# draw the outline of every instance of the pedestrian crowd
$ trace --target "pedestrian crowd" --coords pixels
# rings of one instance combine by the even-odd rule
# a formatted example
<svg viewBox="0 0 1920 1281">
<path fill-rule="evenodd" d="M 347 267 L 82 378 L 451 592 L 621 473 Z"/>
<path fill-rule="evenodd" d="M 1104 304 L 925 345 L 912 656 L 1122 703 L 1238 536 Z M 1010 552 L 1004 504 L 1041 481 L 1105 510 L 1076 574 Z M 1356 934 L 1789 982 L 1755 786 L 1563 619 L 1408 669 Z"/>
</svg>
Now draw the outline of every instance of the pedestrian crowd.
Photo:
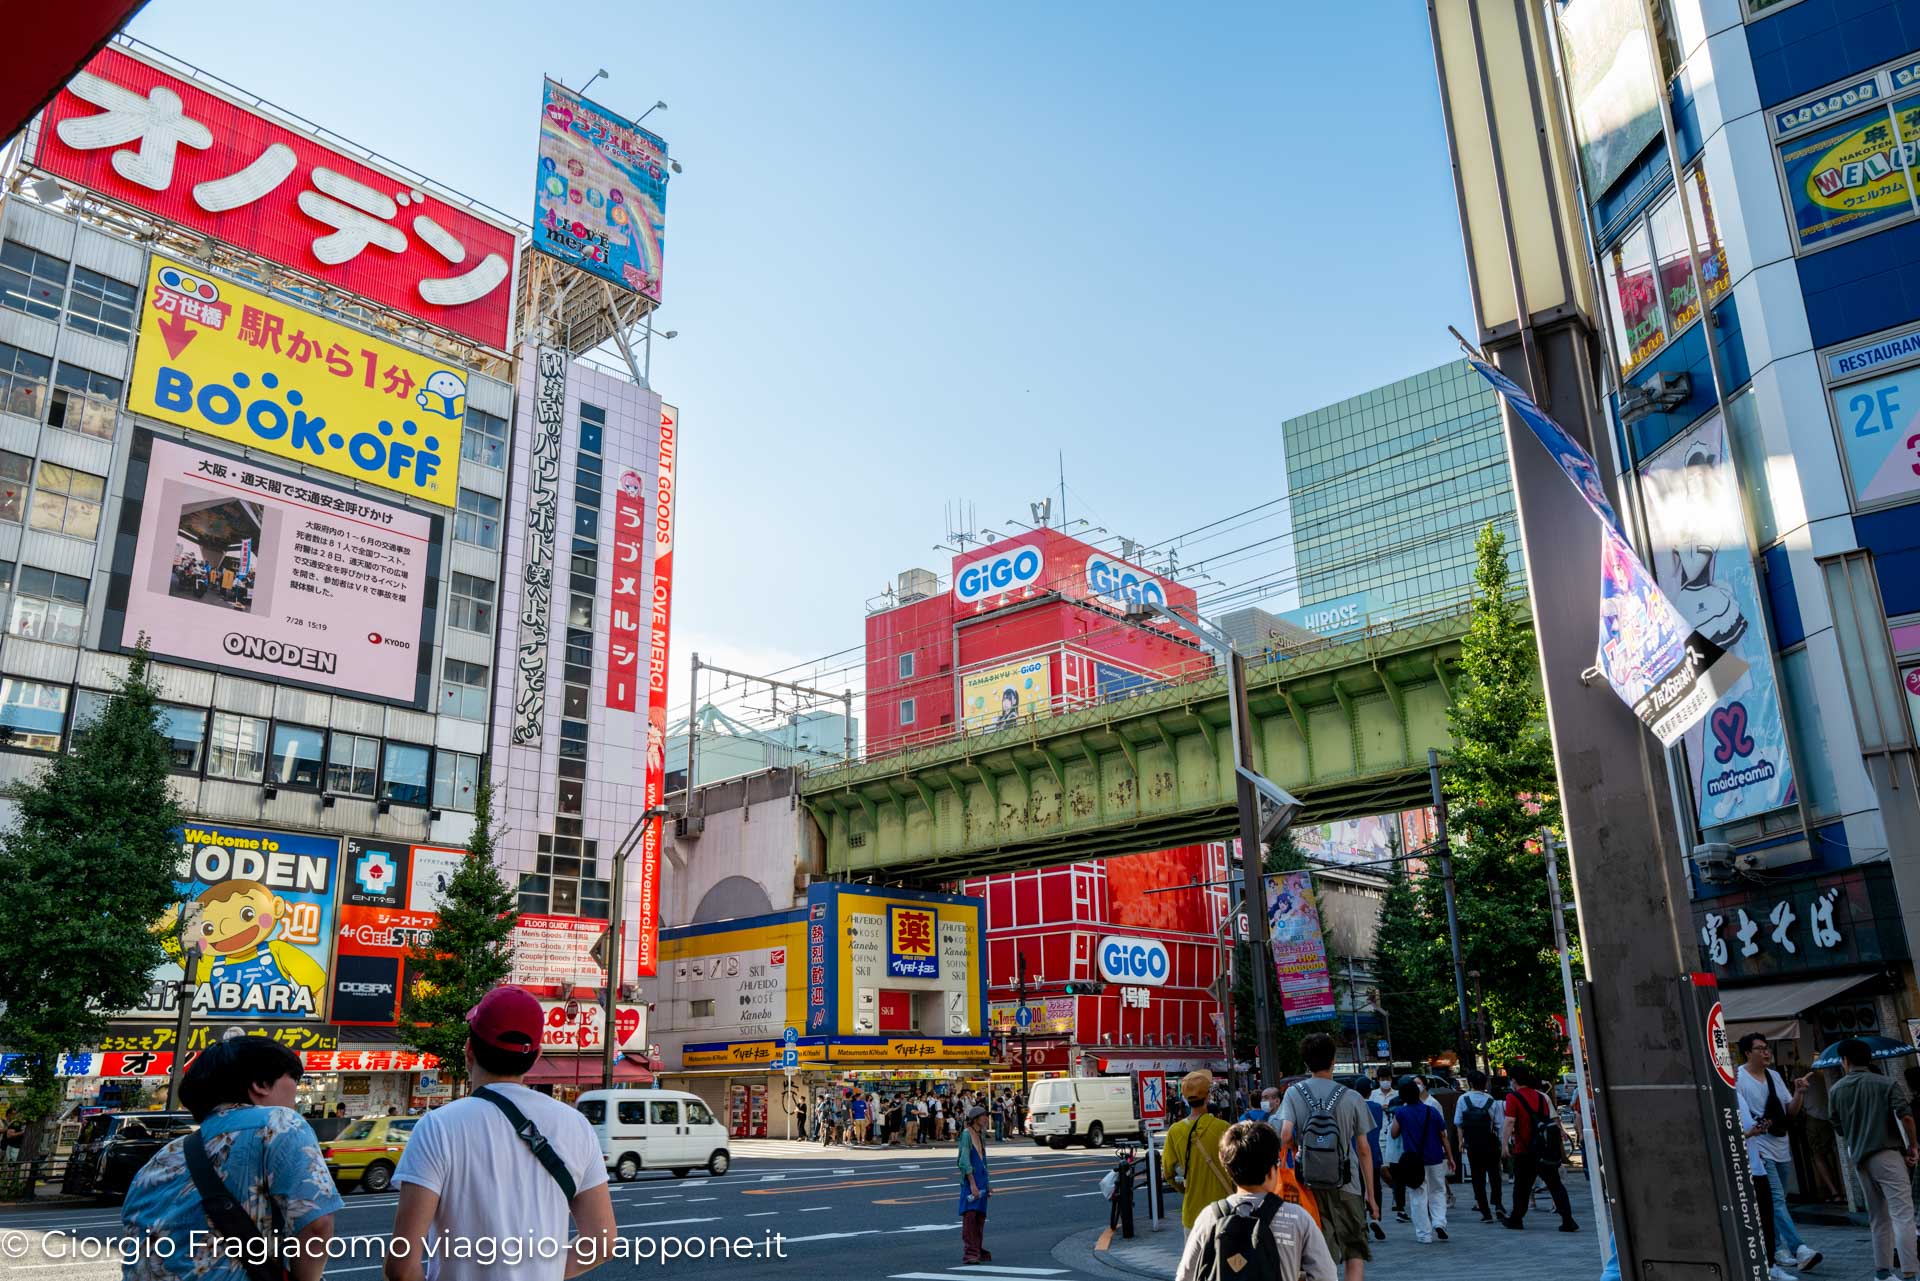
<svg viewBox="0 0 1920 1281">
<path fill-rule="evenodd" d="M 810 1100 L 803 1096 L 795 1103 L 800 1138 L 826 1146 L 923 1146 L 938 1142 L 957 1142 L 962 1138 L 967 1116 L 978 1107 L 995 1142 L 1028 1133 L 1024 1095 L 1004 1087 L 997 1095 L 988 1090 L 965 1089 L 951 1094 L 941 1089 L 921 1087 L 885 1094 L 855 1087 L 817 1089 Z"/>
</svg>

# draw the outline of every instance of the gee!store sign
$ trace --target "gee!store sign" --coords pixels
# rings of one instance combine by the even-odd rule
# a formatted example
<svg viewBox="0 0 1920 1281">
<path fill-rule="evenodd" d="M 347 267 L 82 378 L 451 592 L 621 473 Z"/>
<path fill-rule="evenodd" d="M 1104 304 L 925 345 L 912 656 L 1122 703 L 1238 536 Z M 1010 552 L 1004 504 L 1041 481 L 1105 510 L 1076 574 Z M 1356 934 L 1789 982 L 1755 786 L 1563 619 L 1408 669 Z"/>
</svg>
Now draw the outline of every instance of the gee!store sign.
<svg viewBox="0 0 1920 1281">
<path fill-rule="evenodd" d="M 131 411 L 449 508 L 455 503 L 467 391 L 464 371 L 155 254 L 151 260 L 129 401 Z"/>
<path fill-rule="evenodd" d="M 191 822 L 181 829 L 182 864 L 175 881 L 181 905 L 169 910 L 155 928 L 170 958 L 153 976 L 140 1016 L 171 1019 L 175 1015 L 183 936 L 194 959 L 194 1010 L 196 1017 L 322 1022 L 325 1011 L 333 933 L 339 841 L 327 837 Z"/>
</svg>

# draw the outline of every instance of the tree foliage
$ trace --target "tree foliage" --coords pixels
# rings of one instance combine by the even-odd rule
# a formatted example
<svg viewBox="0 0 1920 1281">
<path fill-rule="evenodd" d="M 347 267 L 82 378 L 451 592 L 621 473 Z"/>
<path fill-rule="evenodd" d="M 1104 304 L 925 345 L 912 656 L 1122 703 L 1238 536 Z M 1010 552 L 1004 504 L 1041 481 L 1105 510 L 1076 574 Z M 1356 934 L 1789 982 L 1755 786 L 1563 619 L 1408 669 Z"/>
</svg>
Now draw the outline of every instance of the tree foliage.
<svg viewBox="0 0 1920 1281">
<path fill-rule="evenodd" d="M 437 1057 L 441 1073 L 459 1085 L 465 1082 L 466 1013 L 486 992 L 510 975 L 512 960 L 511 932 L 518 919 L 516 891 L 505 881 L 495 860 L 496 833 L 491 812 L 492 788 L 487 760 L 482 759 L 475 799 L 474 825 L 464 858 L 450 879 L 439 909 L 439 921 L 429 947 L 412 949 L 409 958 L 414 973 L 402 1005 L 401 1024 L 410 1047 Z"/>
<path fill-rule="evenodd" d="M 1524 605 L 1510 595 L 1505 538 L 1490 525 L 1479 534 L 1472 619 L 1461 652 L 1462 685 L 1448 712 L 1454 748 L 1443 772 L 1456 885 L 1456 903 L 1466 969 L 1479 972 L 1489 1033 L 1486 1051 L 1497 1065 L 1523 1060 L 1548 1070 L 1560 1063 L 1564 1054 L 1550 1016 L 1563 1010 L 1539 832 L 1561 829 L 1556 777 L 1546 725 L 1544 698 L 1536 679 L 1536 651 Z M 1444 947 L 1445 911 L 1441 877 L 1430 874 L 1421 886 L 1425 915 L 1439 924 Z M 1447 979 L 1445 951 L 1432 965 Z"/>
<path fill-rule="evenodd" d="M 1387 1030 L 1395 1058 L 1418 1064 L 1455 1047 L 1454 990 L 1451 982 L 1452 964 L 1443 915 L 1437 924 L 1424 910 L 1420 895 L 1403 868 L 1395 868 L 1384 901 L 1377 930 L 1373 969 L 1387 1021 Z"/>
<path fill-rule="evenodd" d="M 20 1053 L 27 1089 L 19 1111 L 28 1121 L 50 1116 L 62 1099 L 59 1057 L 100 1045 L 112 1014 L 139 1006 L 165 956 L 155 925 L 174 904 L 182 816 L 169 789 L 170 749 L 159 723 L 159 696 L 150 679 L 150 662 L 143 636 L 126 674 L 99 714 L 75 732 L 71 751 L 52 756 L 35 779 L 5 789 L 18 814 L 12 828 L 0 837 L 0 1044 Z"/>
</svg>

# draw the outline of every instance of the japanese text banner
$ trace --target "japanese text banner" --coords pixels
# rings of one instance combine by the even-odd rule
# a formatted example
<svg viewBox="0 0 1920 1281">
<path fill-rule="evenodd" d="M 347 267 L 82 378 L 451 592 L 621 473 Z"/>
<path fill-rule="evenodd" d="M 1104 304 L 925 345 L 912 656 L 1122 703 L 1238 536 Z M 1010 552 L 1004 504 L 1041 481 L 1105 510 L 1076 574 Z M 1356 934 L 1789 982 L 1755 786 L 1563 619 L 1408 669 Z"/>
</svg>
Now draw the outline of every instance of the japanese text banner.
<svg viewBox="0 0 1920 1281">
<path fill-rule="evenodd" d="M 305 276 L 504 352 L 509 338 L 515 235 L 509 225 L 489 220 L 289 126 L 119 48 L 102 49 L 53 101 L 42 117 L 33 164 L 122 204 L 283 265 Z"/>
<path fill-rule="evenodd" d="M 1482 359 L 1468 361 L 1489 382 L 1546 449 L 1602 524 L 1597 665 L 1617 694 L 1666 747 L 1675 744 L 1746 671 L 1746 663 L 1688 625 L 1628 542 L 1623 526 L 1602 485 L 1599 469 L 1591 455 L 1515 383 Z"/>
<path fill-rule="evenodd" d="M 149 454 L 143 502 L 124 504 L 120 546 L 133 545 L 130 565 L 114 565 L 127 579 L 121 642 L 146 633 L 154 654 L 252 675 L 268 676 L 417 705 L 426 690 L 420 674 L 431 639 L 424 631 L 424 608 L 432 590 L 429 566 L 435 521 L 423 514 L 389 506 L 142 432 L 135 446 Z"/>
<path fill-rule="evenodd" d="M 465 372 L 265 295 L 156 255 L 151 262 L 128 405 L 132 411 L 446 507 L 455 504 L 466 403 Z"/>
</svg>

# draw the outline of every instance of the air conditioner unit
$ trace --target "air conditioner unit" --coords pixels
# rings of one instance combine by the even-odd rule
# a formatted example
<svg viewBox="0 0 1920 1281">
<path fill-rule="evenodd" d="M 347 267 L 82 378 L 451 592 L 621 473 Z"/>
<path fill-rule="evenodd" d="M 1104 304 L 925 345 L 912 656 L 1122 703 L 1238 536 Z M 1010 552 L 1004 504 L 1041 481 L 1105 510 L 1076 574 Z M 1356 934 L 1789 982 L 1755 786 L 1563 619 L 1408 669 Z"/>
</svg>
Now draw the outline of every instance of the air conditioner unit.
<svg viewBox="0 0 1920 1281">
<path fill-rule="evenodd" d="M 899 602 L 903 604 L 932 597 L 938 593 L 938 576 L 933 571 L 921 568 L 915 568 L 898 573 L 896 583 Z"/>
<path fill-rule="evenodd" d="M 1724 884 L 1732 881 L 1736 874 L 1736 864 L 1730 844 L 1717 842 L 1698 844 L 1691 854 L 1703 881 L 1712 884 Z"/>
<path fill-rule="evenodd" d="M 704 815 L 682 815 L 675 820 L 674 835 L 678 840 L 695 840 L 704 832 L 705 820 Z"/>
</svg>

